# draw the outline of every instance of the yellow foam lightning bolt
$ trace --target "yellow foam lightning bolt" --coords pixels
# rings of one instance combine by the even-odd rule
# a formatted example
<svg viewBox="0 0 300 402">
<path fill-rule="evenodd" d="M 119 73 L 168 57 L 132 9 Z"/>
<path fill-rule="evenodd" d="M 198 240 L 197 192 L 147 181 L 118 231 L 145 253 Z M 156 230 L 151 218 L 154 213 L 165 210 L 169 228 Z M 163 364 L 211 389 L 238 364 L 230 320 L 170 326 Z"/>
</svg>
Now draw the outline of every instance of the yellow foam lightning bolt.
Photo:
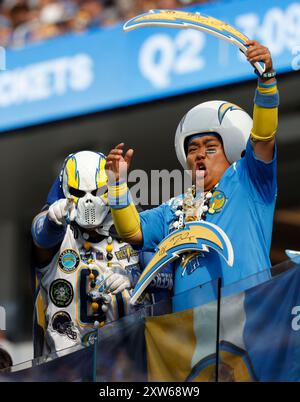
<svg viewBox="0 0 300 402">
<path fill-rule="evenodd" d="M 208 222 L 191 222 L 186 224 L 185 228 L 177 230 L 169 235 L 158 245 L 158 249 L 152 259 L 142 273 L 138 281 L 132 294 L 131 304 L 134 304 L 138 298 L 151 281 L 164 266 L 168 263 L 175 260 L 181 254 L 188 251 L 196 252 L 194 251 L 208 251 L 208 247 L 215 249 L 225 260 L 229 266 L 233 265 L 234 258 L 233 249 L 230 241 L 225 232 L 216 225 Z"/>
</svg>

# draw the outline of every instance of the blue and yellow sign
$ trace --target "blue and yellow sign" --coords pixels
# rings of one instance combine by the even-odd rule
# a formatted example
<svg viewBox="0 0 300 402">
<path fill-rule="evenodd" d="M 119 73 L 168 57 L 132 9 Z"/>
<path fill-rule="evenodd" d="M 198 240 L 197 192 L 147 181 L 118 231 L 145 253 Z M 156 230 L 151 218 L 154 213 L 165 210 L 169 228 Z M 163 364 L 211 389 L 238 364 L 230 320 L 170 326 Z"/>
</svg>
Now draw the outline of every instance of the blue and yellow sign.
<svg viewBox="0 0 300 402">
<path fill-rule="evenodd" d="M 190 251 L 207 252 L 209 248 L 212 248 L 218 252 L 225 260 L 229 266 L 233 265 L 234 258 L 233 249 L 230 241 L 225 232 L 215 224 L 203 221 L 197 221 L 195 222 L 188 222 L 185 227 L 177 230 L 168 235 L 158 246 L 158 250 L 157 251 L 141 275 L 132 293 L 131 304 L 134 304 L 147 286 L 163 267 L 168 263 L 178 258 L 180 254 Z"/>
<path fill-rule="evenodd" d="M 125 32 L 141 26 L 157 26 L 182 27 L 193 27 L 213 34 L 217 34 L 217 36 L 224 36 L 229 39 L 234 38 L 243 44 L 249 39 L 242 33 L 230 25 L 218 19 L 205 15 L 198 12 L 194 13 L 183 11 L 174 10 L 156 9 L 135 17 L 128 21 L 123 28 Z"/>
<path fill-rule="evenodd" d="M 220 39 L 225 40 L 239 47 L 242 52 L 246 53 L 248 47 L 244 44 L 248 41 L 248 37 L 232 26 L 218 19 L 202 14 L 199 12 L 193 13 L 184 11 L 174 10 L 156 9 L 137 16 L 126 22 L 123 28 L 124 31 L 129 31 L 140 27 L 151 26 L 158 26 L 178 28 L 192 28 L 197 29 L 215 36 Z M 253 64 L 261 74 L 265 71 L 265 64 L 262 62 L 257 62 Z"/>
</svg>

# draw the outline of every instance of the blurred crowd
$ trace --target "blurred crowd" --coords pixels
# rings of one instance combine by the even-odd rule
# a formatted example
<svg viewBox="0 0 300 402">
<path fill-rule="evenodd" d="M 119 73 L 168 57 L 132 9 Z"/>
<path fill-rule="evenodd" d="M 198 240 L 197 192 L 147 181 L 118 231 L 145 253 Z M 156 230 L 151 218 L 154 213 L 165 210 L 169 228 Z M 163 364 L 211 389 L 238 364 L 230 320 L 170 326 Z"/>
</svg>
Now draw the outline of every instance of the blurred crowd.
<svg viewBox="0 0 300 402">
<path fill-rule="evenodd" d="M 50 38 L 70 32 L 81 32 L 92 29 L 97 29 L 127 20 L 137 15 L 150 9 L 156 8 L 173 9 L 196 3 L 206 3 L 213 0 L 0 0 L 0 46 L 17 48 L 23 46 L 28 43 Z"/>
</svg>

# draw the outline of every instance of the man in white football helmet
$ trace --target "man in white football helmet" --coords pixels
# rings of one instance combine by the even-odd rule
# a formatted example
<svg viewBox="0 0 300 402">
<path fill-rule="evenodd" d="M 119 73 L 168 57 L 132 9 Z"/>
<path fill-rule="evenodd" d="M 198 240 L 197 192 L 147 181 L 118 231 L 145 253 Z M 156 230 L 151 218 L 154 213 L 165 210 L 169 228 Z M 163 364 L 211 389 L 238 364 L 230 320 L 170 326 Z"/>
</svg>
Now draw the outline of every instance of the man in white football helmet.
<svg viewBox="0 0 300 402">
<path fill-rule="evenodd" d="M 47 204 L 43 211 L 34 218 L 32 226 L 32 234 L 35 246 L 35 256 L 38 282 L 35 309 L 35 355 L 44 355 L 82 343 L 88 343 L 89 336 L 94 333 L 96 328 L 130 313 L 130 291 L 139 273 L 138 254 L 129 244 L 122 242 L 113 228 L 113 222 L 107 200 L 107 177 L 105 171 L 106 157 L 99 152 L 83 151 L 67 156 L 60 174 L 49 193 Z"/>
<path fill-rule="evenodd" d="M 249 62 L 263 61 L 266 66 L 265 73 L 259 77 L 254 102 L 253 121 L 247 113 L 238 106 L 226 101 L 209 101 L 196 106 L 185 114 L 178 126 L 175 138 L 175 147 L 178 159 L 183 168 L 191 171 L 195 187 L 193 193 L 177 197 L 158 207 L 138 214 L 133 204 L 127 195 L 128 189 L 126 183 L 119 180 L 130 163 L 133 152 L 132 148 L 123 154 L 124 143 L 120 144 L 107 156 L 107 167 L 110 177 L 114 175 L 117 184 L 112 181 L 108 187 L 109 202 L 117 229 L 120 235 L 132 244 L 139 244 L 145 250 L 155 249 L 160 242 L 171 232 L 190 220 L 204 220 L 209 224 L 213 224 L 226 233 L 233 249 L 232 267 L 212 248 L 200 254 L 191 254 L 180 260 L 175 272 L 174 294 L 182 296 L 181 309 L 188 308 L 184 292 L 190 289 L 218 278 L 222 278 L 222 285 L 227 285 L 270 267 L 269 253 L 277 188 L 276 179 L 276 158 L 275 137 L 279 99 L 271 55 L 268 49 L 255 41 L 249 41 L 247 56 Z M 122 208 L 117 204 L 116 197 L 123 200 Z"/>
</svg>

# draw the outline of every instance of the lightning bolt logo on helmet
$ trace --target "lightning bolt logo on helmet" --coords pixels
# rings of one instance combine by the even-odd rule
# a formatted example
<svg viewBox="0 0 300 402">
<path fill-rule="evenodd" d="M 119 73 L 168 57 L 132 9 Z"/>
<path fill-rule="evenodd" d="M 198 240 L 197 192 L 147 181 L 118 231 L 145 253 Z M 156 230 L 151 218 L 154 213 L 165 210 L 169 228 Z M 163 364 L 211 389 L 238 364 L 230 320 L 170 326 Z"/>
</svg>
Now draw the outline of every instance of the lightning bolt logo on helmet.
<svg viewBox="0 0 300 402">
<path fill-rule="evenodd" d="M 218 115 L 219 122 L 220 124 L 221 125 L 224 118 L 227 112 L 233 110 L 241 110 L 243 109 L 234 104 L 227 102 L 225 102 L 219 106 Z"/>
</svg>

